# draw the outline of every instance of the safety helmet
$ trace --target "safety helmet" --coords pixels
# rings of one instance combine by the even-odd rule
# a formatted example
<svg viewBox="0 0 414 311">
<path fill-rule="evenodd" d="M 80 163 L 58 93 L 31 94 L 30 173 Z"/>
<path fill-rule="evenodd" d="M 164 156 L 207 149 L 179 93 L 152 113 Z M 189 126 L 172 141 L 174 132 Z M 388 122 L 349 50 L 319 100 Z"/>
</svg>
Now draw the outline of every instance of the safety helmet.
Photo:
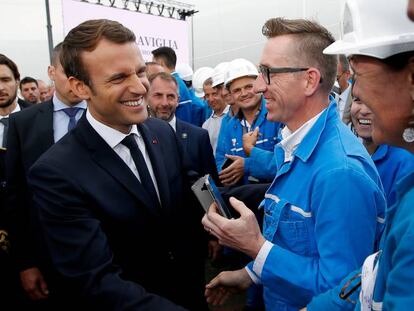
<svg viewBox="0 0 414 311">
<path fill-rule="evenodd" d="M 342 15 L 341 38 L 326 48 L 323 52 L 326 54 L 364 55 L 382 59 L 401 53 L 414 50 L 414 23 L 409 20 L 406 14 L 407 0 L 346 0 Z"/>
<path fill-rule="evenodd" d="M 223 63 L 219 63 L 214 69 L 214 71 L 212 75 L 212 87 L 215 87 L 219 85 L 224 83 L 224 79 L 225 73 L 229 64 L 229 62 L 221 62 Z"/>
<path fill-rule="evenodd" d="M 181 78 L 182 80 L 187 81 L 192 81 L 193 75 L 193 71 L 190 65 L 186 63 L 180 63 L 176 65 L 175 70 Z"/>
<path fill-rule="evenodd" d="M 233 80 L 243 77 L 252 77 L 256 78 L 258 75 L 258 71 L 255 65 L 246 59 L 239 58 L 232 61 L 231 61 L 227 69 L 227 71 L 225 77 L 225 86 L 228 87 Z"/>
<path fill-rule="evenodd" d="M 200 98 L 204 97 L 204 93 L 203 86 L 204 82 L 211 77 L 214 71 L 214 69 L 210 67 L 201 67 L 194 72 L 193 76 L 192 85 L 194 89 L 195 93 L 196 96 Z"/>
</svg>

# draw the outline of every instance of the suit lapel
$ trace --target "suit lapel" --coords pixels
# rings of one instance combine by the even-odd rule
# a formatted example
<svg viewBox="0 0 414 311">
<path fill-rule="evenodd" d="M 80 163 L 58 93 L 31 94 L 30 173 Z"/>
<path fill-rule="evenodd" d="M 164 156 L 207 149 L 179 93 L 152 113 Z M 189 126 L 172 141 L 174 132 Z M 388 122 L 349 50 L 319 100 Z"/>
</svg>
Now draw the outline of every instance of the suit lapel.
<svg viewBox="0 0 414 311">
<path fill-rule="evenodd" d="M 181 122 L 177 119 L 176 124 L 176 132 L 178 139 L 181 143 L 183 148 L 183 150 L 188 150 L 188 146 L 187 146 L 189 142 L 187 128 L 185 124 Z"/>
<path fill-rule="evenodd" d="M 147 125 L 143 124 L 137 125 L 138 129 L 142 136 L 149 155 L 154 173 L 156 179 L 161 200 L 162 209 L 166 209 L 170 200 L 170 195 L 168 181 L 168 177 L 166 173 L 166 169 L 164 165 L 164 161 L 162 155 L 162 153 L 159 142 L 157 137 L 151 133 Z"/>
<path fill-rule="evenodd" d="M 156 213 L 157 209 L 153 207 L 152 203 L 143 187 L 136 177 L 125 163 L 117 154 L 101 137 L 92 127 L 86 119 L 85 114 L 79 121 L 77 126 L 74 130 L 74 134 L 78 135 L 83 145 L 84 143 L 92 153 L 92 158 L 102 169 L 106 171 L 117 181 L 121 184 L 153 213 Z"/>
<path fill-rule="evenodd" d="M 33 127 L 35 130 L 36 136 L 35 140 L 39 147 L 42 153 L 52 146 L 54 143 L 53 117 L 53 104 L 51 100 L 45 104 L 41 106 L 39 110 L 33 123 Z"/>
</svg>

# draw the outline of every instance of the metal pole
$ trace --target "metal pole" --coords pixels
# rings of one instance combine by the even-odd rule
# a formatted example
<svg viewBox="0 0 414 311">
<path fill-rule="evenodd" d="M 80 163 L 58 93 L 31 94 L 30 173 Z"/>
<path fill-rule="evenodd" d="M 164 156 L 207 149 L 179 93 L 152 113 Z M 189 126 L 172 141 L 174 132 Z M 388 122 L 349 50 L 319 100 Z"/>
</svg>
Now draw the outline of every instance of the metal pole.
<svg viewBox="0 0 414 311">
<path fill-rule="evenodd" d="M 50 19 L 49 1 L 47 0 L 45 0 L 46 11 L 47 23 L 48 44 L 49 48 L 49 53 L 50 65 L 52 62 L 53 42 L 52 31 L 52 27 Z"/>
<path fill-rule="evenodd" d="M 191 44 L 192 50 L 191 48 L 192 56 L 191 54 L 192 58 L 192 67 L 195 72 L 194 61 L 194 31 L 193 16 L 191 16 Z"/>
</svg>

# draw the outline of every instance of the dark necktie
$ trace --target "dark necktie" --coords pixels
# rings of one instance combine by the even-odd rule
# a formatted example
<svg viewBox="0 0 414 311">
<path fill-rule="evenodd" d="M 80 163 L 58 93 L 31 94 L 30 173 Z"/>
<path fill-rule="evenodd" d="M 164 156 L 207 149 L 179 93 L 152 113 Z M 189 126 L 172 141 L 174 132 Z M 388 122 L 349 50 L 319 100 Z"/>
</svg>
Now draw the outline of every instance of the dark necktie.
<svg viewBox="0 0 414 311">
<path fill-rule="evenodd" d="M 7 141 L 8 124 L 9 119 L 7 118 L 9 117 L 4 117 L 6 118 L 1 118 L 0 121 L 4 126 L 3 134 L 3 138 L 2 147 L 6 147 Z"/>
<path fill-rule="evenodd" d="M 145 189 L 150 198 L 156 206 L 159 206 L 159 202 L 156 190 L 145 161 L 143 156 L 134 137 L 134 134 L 130 134 L 123 139 L 121 143 L 129 149 L 133 160 L 135 164 L 139 174 L 142 185 Z"/>
<path fill-rule="evenodd" d="M 70 108 L 66 108 L 61 110 L 68 115 L 69 119 L 68 128 L 68 132 L 73 129 L 76 125 L 77 121 L 76 119 L 76 115 L 79 110 L 83 109 L 84 108 L 77 107 L 74 107 Z"/>
</svg>

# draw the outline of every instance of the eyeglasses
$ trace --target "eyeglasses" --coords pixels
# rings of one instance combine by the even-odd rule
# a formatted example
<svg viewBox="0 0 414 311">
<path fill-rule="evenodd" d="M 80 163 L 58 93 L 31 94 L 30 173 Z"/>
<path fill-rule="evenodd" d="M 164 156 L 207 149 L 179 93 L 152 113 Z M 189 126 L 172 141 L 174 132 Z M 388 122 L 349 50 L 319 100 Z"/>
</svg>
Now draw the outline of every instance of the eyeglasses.
<svg viewBox="0 0 414 311">
<path fill-rule="evenodd" d="M 260 74 L 262 74 L 263 78 L 266 83 L 266 84 L 270 85 L 270 74 L 283 73 L 289 73 L 305 71 L 309 69 L 310 68 L 304 68 L 284 67 L 280 67 L 274 68 L 276 67 L 270 68 L 269 67 L 262 65 L 260 65 L 258 71 L 259 69 Z"/>
</svg>

